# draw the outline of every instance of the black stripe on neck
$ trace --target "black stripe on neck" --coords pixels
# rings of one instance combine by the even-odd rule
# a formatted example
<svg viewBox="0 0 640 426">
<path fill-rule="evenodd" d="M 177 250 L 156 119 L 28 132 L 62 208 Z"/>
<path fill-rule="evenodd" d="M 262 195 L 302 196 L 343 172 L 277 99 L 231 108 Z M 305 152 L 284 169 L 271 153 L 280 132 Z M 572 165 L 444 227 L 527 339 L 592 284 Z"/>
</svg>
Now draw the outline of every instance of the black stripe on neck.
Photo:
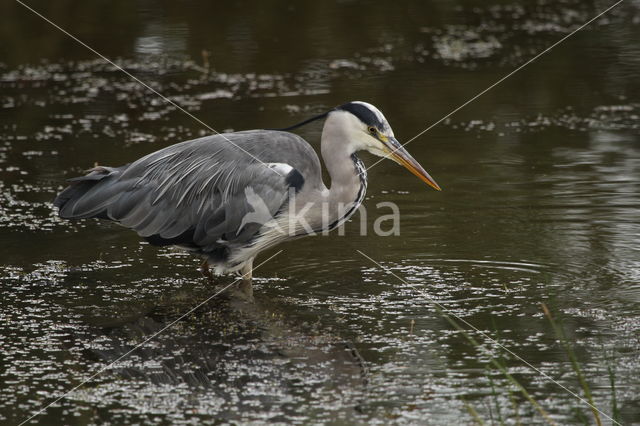
<svg viewBox="0 0 640 426">
<path fill-rule="evenodd" d="M 339 218 L 330 224 L 327 229 L 332 230 L 348 219 L 352 216 L 362 203 L 366 193 L 367 185 L 367 175 L 366 168 L 363 163 L 355 153 L 351 154 L 351 158 L 354 164 L 355 170 L 360 180 L 360 187 L 357 195 L 351 207 L 345 214 L 345 215 Z"/>
</svg>

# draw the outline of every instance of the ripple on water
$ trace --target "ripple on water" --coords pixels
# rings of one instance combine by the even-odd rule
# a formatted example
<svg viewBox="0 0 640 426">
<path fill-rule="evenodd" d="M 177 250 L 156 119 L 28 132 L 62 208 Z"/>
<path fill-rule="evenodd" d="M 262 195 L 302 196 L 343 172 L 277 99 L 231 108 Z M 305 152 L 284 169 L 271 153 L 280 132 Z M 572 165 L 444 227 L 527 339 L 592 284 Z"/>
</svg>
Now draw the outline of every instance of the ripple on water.
<svg viewBox="0 0 640 426">
<path fill-rule="evenodd" d="M 312 422 L 391 421 L 417 423 L 429 417 L 457 424 L 468 400 L 478 409 L 494 403 L 491 389 L 510 389 L 503 376 L 485 368 L 491 357 L 505 356 L 491 343 L 475 349 L 433 308 L 433 300 L 514 350 L 549 374 L 575 386 L 566 357 L 556 343 L 538 306 L 541 300 L 560 308 L 599 403 L 610 402 L 606 366 L 612 363 L 620 384 L 618 398 L 630 406 L 637 402 L 637 312 L 639 299 L 637 249 L 638 164 L 633 145 L 638 128 L 638 104 L 621 98 L 585 111 L 572 108 L 516 120 L 512 111 L 501 117 L 446 122 L 450 129 L 495 136 L 514 150 L 478 160 L 500 184 L 481 195 L 493 203 L 480 213 L 508 212 L 490 232 L 524 232 L 533 242 L 509 235 L 510 248 L 497 243 L 480 259 L 490 242 L 482 240 L 459 255 L 421 256 L 416 245 L 385 265 L 412 285 L 407 285 L 375 268 L 363 268 L 361 259 L 326 261 L 326 252 L 338 247 L 327 244 L 318 257 L 299 255 L 279 264 L 277 276 L 258 279 L 259 309 L 231 300 L 212 300 L 164 334 L 50 410 L 44 422 L 85 415 L 94 422 L 141 423 L 154 422 L 193 423 L 214 418 L 232 422 Z M 212 294 L 212 288 L 194 279 L 196 262 L 183 255 L 129 243 L 125 236 L 97 226 L 86 237 L 87 243 L 46 253 L 48 262 L 0 266 L 0 341 L 5 369 L 0 372 L 0 414 L 16 420 L 105 366 Z M 27 231 L 32 244 L 21 247 L 23 257 L 47 242 L 56 247 L 76 225 L 58 220 L 49 203 L 69 169 L 93 155 L 97 141 L 119 160 L 122 147 L 136 152 L 136 145 L 169 143 L 205 134 L 180 122 L 179 113 L 100 60 L 1 67 L 0 105 L 9 118 L 28 111 L 34 115 L 28 126 L 15 121 L 0 127 L 0 227 L 18 239 Z M 456 68 L 518 66 L 587 19 L 594 12 L 581 1 L 534 2 L 531 10 L 521 5 L 499 4 L 460 12 L 458 24 L 424 28 L 419 35 L 380 41 L 379 46 L 339 58 L 310 60 L 296 73 L 230 73 L 207 69 L 190 60 L 161 57 L 143 61 L 124 59 L 121 64 L 191 111 L 202 111 L 216 103 L 266 98 L 288 99 L 281 108 L 297 117 L 321 111 L 336 83 L 403 70 L 416 62 Z M 562 420 L 573 419 L 574 399 L 550 390 L 546 380 L 513 361 L 508 370 L 526 383 L 542 404 Z M 533 161 L 524 147 L 545 145 L 544 132 L 556 129 L 575 131 L 588 145 L 561 143 Z M 619 9 L 587 30 L 638 17 L 638 8 Z M 466 158 L 455 194 L 464 194 L 463 184 L 475 181 Z M 445 220 L 425 226 L 413 223 L 417 229 L 440 232 L 450 223 Z M 511 403 L 507 392 L 498 392 L 499 405 L 508 412 Z M 508 138 L 512 135 L 539 134 L 535 142 Z M 519 413 L 526 422 L 535 417 L 523 402 Z M 434 238 L 440 241 L 456 240 L 453 233 Z M 527 175 L 531 163 L 543 170 Z M 442 206 L 466 203 L 462 197 Z"/>
<path fill-rule="evenodd" d="M 366 378 L 366 369 L 353 344 L 316 326 L 296 324 L 285 318 L 277 305 L 252 305 L 227 297 L 216 298 L 185 318 L 180 316 L 213 292 L 211 286 L 163 277 L 130 281 L 131 274 L 118 279 L 117 270 L 131 269 L 133 265 L 102 261 L 71 269 L 62 261 L 50 261 L 29 272 L 21 268 L 6 266 L 2 268 L 1 290 L 4 295 L 0 326 L 0 338 L 7 367 L 0 375 L 5 386 L 0 389 L 2 413 L 14 422 L 84 379 L 92 379 L 90 384 L 67 396 L 60 407 L 80 413 L 91 408 L 94 416 L 141 421 L 155 414 L 179 423 L 193 422 L 203 416 L 236 421 L 260 421 L 281 419 L 294 414 L 293 406 L 306 408 L 308 415 L 320 421 L 344 421 L 360 399 Z M 138 345 L 142 346 L 123 361 L 113 366 L 94 379 L 92 374 Z M 161 333 L 148 343 L 143 341 L 177 320 L 169 332 Z M 55 419 L 60 411 L 54 407 L 43 416 L 43 421 Z M 126 299 L 118 296 L 123 290 L 128 292 Z M 239 402 L 246 408 L 237 410 Z"/>
</svg>

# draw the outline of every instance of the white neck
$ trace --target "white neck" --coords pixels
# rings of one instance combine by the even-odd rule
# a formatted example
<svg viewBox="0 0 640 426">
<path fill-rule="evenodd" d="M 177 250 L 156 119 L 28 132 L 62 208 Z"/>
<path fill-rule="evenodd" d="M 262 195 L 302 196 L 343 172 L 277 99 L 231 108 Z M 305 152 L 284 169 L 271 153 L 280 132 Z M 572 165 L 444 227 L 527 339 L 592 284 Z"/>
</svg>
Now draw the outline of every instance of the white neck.
<svg viewBox="0 0 640 426">
<path fill-rule="evenodd" d="M 366 179 L 364 167 L 354 154 L 361 148 L 357 136 L 349 135 L 349 128 L 354 129 L 353 124 L 344 121 L 356 118 L 346 112 L 331 112 L 325 122 L 321 139 L 321 155 L 330 177 L 331 181 L 328 189 L 323 186 L 319 191 L 306 192 L 296 197 L 292 207 L 296 216 L 303 211 L 305 220 L 316 233 L 322 230 L 332 229 L 338 226 L 354 213 L 364 197 L 366 186 Z M 305 233 L 310 230 L 297 229 L 296 235 Z"/>
<path fill-rule="evenodd" d="M 345 125 L 345 120 L 351 120 L 353 116 L 347 113 L 331 113 L 325 121 L 321 141 L 321 154 L 328 172 L 331 179 L 328 198 L 329 202 L 347 204 L 352 203 L 357 199 L 362 183 L 352 156 L 358 149 L 358 145 L 345 129 L 351 128 Z"/>
</svg>

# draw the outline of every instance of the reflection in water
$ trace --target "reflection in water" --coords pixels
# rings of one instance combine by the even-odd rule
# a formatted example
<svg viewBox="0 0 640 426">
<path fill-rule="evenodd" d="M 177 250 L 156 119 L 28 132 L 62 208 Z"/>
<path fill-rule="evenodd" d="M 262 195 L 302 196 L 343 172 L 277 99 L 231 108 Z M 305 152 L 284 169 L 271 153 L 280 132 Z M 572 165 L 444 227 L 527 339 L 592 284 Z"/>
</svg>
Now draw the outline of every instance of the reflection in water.
<svg viewBox="0 0 640 426">
<path fill-rule="evenodd" d="M 27 275 L 18 270 L 4 270 L 5 282 L 12 284 L 13 292 L 3 303 L 7 307 L 21 305 L 37 323 L 15 330 L 4 329 L 5 362 L 10 366 L 5 375 L 8 385 L 15 382 L 10 377 L 20 378 L 53 394 L 61 393 L 90 376 L 104 365 L 115 361 L 135 347 L 140 347 L 124 360 L 115 364 L 84 388 L 71 394 L 63 404 L 63 408 L 74 406 L 83 413 L 90 407 L 98 408 L 97 415 L 124 421 L 143 419 L 148 413 L 167 414 L 175 421 L 192 421 L 202 416 L 213 416 L 226 420 L 267 419 L 275 420 L 296 414 L 295 406 L 313 404 L 317 420 L 329 421 L 343 418 L 361 403 L 367 380 L 366 364 L 353 344 L 322 329 L 318 323 L 294 324 L 276 304 L 253 304 L 225 295 L 215 298 L 187 317 L 180 319 L 183 313 L 216 291 L 206 280 L 194 285 L 179 279 L 151 278 L 115 287 L 102 287 L 96 277 L 117 277 L 119 273 L 104 274 L 109 270 L 117 271 L 132 267 L 116 262 L 84 266 L 71 273 L 62 262 L 49 262 Z M 4 408 L 29 403 L 31 396 L 29 390 L 10 387 L 2 391 Z M 328 401 L 313 396 L 338 392 L 344 407 L 336 409 L 325 407 Z M 56 373 L 51 371 L 50 357 L 64 356 L 61 362 L 74 368 Z M 146 407 L 138 414 L 130 413 L 110 414 L 114 408 L 114 406 Z M 150 341 L 145 340 L 178 319 L 177 323 Z M 55 406 L 46 417 L 53 419 L 61 413 Z M 8 321 L 26 324 L 19 316 L 9 315 Z M 29 337 L 31 349 L 25 352 L 24 337 Z M 143 287 L 153 287 L 154 294 L 144 295 Z M 236 408 L 239 401 L 246 407 L 242 412 Z M 69 318 L 67 309 L 72 309 L 77 313 Z M 74 291 L 76 282 L 84 282 Z M 92 287 L 90 294 L 84 286 Z M 77 371 L 81 365 L 86 372 Z"/>
<path fill-rule="evenodd" d="M 127 387 L 131 393 L 130 405 L 137 405 L 148 398 L 153 399 L 153 410 L 161 413 L 168 410 L 175 410 L 176 394 L 198 415 L 213 415 L 219 419 L 240 421 L 258 417 L 274 420 L 295 414 L 293 404 L 305 404 L 309 395 L 339 392 L 347 409 L 357 407 L 366 384 L 366 367 L 356 348 L 350 343 L 325 333 L 311 325 L 295 326 L 288 324 L 281 312 L 266 310 L 261 306 L 221 296 L 172 327 L 170 332 L 162 334 L 110 370 L 116 375 L 116 383 L 108 383 L 93 392 L 91 398 L 99 396 L 103 404 L 121 404 L 119 393 L 115 399 L 111 397 L 114 388 Z M 182 294 L 131 322 L 103 327 L 103 335 L 92 337 L 92 344 L 84 352 L 85 357 L 104 363 L 111 362 L 130 350 L 136 342 L 161 330 L 176 319 L 195 302 L 189 294 Z M 317 420 L 334 421 L 344 417 L 346 413 L 326 409 L 317 401 Z M 246 408 L 240 412 L 236 407 L 239 400 Z M 160 401 L 156 394 L 160 389 Z"/>
<path fill-rule="evenodd" d="M 257 306 L 247 306 L 228 298 L 214 300 L 41 416 L 42 423 L 249 421 L 418 423 L 427 419 L 438 424 L 460 423 L 468 402 L 486 421 L 500 417 L 530 423 L 540 420 L 534 409 L 512 392 L 503 375 L 486 367 L 490 356 L 505 356 L 489 346 L 474 348 L 415 290 L 367 263 L 354 251 L 358 248 L 570 388 L 580 387 L 539 306 L 545 301 L 564 325 L 600 409 L 613 412 L 608 368 L 615 374 L 617 403 L 623 424 L 639 418 L 638 312 L 640 300 L 638 115 L 638 45 L 640 8 L 627 1 L 613 12 L 410 144 L 411 150 L 446 189 L 434 195 L 392 163 L 371 168 L 367 204 L 393 200 L 402 210 L 401 237 L 359 236 L 357 218 L 344 233 L 287 243 L 283 255 L 258 273 Z M 51 210 L 51 200 L 67 178 L 94 164 L 122 164 L 167 145 L 203 134 L 197 124 L 12 3 L 0 4 L 0 27 L 10 42 L 0 45 L 0 251 L 0 307 L 0 422 L 15 423 L 83 380 L 213 293 L 213 288 L 198 277 L 196 260 L 182 254 L 152 248 L 115 226 L 92 222 L 62 223 Z M 360 2 L 254 4 L 123 2 L 74 2 L 63 7 L 34 0 L 35 7 L 218 130 L 280 127 L 349 100 L 367 100 L 383 108 L 403 142 L 608 6 L 599 2 L 565 0 L 557 2 L 412 2 L 364 7 Z M 506 366 L 559 423 L 572 423 L 589 414 L 573 398 L 511 359 Z M 301 129 L 306 140 L 319 141 L 319 128 Z M 209 51 L 210 69 L 204 67 L 202 50 Z"/>
</svg>

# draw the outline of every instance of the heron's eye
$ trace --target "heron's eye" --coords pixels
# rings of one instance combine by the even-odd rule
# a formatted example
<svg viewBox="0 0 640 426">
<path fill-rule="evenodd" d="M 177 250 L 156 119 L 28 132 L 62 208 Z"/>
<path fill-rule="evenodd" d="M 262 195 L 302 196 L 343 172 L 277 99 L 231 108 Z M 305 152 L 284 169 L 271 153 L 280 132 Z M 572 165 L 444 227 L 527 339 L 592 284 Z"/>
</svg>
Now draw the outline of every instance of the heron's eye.
<svg viewBox="0 0 640 426">
<path fill-rule="evenodd" d="M 372 135 L 376 135 L 377 133 L 377 129 L 375 127 L 371 126 L 368 129 L 369 133 Z"/>
</svg>

